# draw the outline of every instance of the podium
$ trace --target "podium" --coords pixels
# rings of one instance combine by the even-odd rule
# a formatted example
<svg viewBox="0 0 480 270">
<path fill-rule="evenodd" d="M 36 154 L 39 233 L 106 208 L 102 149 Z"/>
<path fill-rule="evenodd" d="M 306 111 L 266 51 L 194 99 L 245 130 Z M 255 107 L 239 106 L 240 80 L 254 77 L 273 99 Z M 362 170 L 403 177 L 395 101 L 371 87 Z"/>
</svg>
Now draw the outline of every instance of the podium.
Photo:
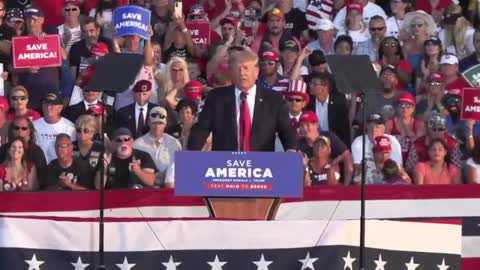
<svg viewBox="0 0 480 270">
<path fill-rule="evenodd" d="M 260 152 L 213 152 L 181 151 L 175 153 L 175 196 L 200 196 L 205 197 L 205 201 L 211 217 L 227 219 L 268 220 L 274 219 L 282 197 L 303 197 L 303 168 L 302 155 L 298 153 Z"/>
<path fill-rule="evenodd" d="M 211 217 L 230 219 L 242 219 L 265 220 L 273 220 L 280 204 L 280 198 L 249 198 L 209 197 L 205 199 Z"/>
</svg>

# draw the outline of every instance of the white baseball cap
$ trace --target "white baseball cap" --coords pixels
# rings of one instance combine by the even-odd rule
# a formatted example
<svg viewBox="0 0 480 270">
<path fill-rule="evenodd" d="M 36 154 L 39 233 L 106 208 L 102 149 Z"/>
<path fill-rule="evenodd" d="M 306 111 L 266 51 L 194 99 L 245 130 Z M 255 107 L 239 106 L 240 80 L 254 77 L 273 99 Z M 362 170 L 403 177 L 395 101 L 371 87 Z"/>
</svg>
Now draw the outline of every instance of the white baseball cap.
<svg viewBox="0 0 480 270">
<path fill-rule="evenodd" d="M 326 18 L 320 18 L 322 19 L 318 20 L 316 27 L 316 30 L 321 30 L 328 31 L 334 29 L 335 29 L 335 27 L 331 20 L 330 20 Z"/>
<path fill-rule="evenodd" d="M 458 64 L 459 62 L 457 56 L 456 56 L 452 54 L 443 54 L 440 61 L 440 64 Z"/>
</svg>

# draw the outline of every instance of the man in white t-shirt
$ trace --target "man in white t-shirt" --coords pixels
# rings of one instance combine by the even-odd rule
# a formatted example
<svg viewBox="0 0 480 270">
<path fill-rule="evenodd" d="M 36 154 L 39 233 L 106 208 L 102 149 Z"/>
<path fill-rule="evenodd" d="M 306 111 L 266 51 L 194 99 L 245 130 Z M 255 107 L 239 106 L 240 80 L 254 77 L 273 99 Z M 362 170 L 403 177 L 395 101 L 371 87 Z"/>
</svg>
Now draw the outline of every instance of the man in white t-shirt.
<svg viewBox="0 0 480 270">
<path fill-rule="evenodd" d="M 383 9 L 379 6 L 373 3 L 368 0 L 353 0 L 352 3 L 362 4 L 363 8 L 363 19 L 366 26 L 368 26 L 370 20 L 373 16 L 378 15 L 384 18 L 384 19 L 388 19 Z M 335 27 L 338 31 L 339 32 L 343 32 L 345 31 L 345 27 L 346 7 L 343 7 L 336 15 L 333 23 L 334 23 Z"/>
<path fill-rule="evenodd" d="M 82 36 L 81 26 L 79 18 L 80 14 L 80 4 L 79 0 L 66 0 L 65 3 L 63 13 L 65 17 L 65 23 L 57 27 L 58 33 L 62 38 L 62 44 L 66 51 L 69 53 L 71 46 L 75 43 L 81 40 Z"/>
<path fill-rule="evenodd" d="M 365 159 L 368 161 L 373 161 L 373 151 L 374 141 L 376 137 L 381 136 L 385 136 L 390 139 L 391 147 L 391 154 L 390 158 L 396 162 L 400 166 L 402 166 L 402 156 L 401 147 L 397 139 L 393 136 L 385 133 L 385 122 L 382 116 L 378 114 L 373 114 L 368 117 L 367 122 L 367 133 L 365 155 Z M 359 136 L 353 140 L 351 150 L 352 148 L 352 157 L 354 165 L 356 175 L 361 173 L 362 151 L 362 146 L 363 136 Z"/>
<path fill-rule="evenodd" d="M 42 108 L 44 117 L 32 122 L 36 131 L 36 143 L 40 146 L 44 153 L 47 161 L 47 163 L 57 158 L 54 146 L 57 134 L 66 133 L 72 138 L 72 142 L 76 140 L 76 132 L 74 124 L 65 118 L 61 117 L 61 112 L 63 108 L 63 101 L 59 94 L 54 92 L 49 92 L 42 101 Z"/>
</svg>

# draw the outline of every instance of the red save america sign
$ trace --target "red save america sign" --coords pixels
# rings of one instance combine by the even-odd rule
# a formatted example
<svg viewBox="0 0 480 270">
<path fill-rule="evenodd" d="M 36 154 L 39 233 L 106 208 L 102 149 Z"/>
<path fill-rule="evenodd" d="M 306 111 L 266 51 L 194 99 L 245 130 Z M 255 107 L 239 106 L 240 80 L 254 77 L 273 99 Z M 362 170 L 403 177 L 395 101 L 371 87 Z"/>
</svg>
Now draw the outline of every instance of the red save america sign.
<svg viewBox="0 0 480 270">
<path fill-rule="evenodd" d="M 209 44 L 210 46 L 210 41 L 211 37 L 210 36 L 211 30 L 210 23 L 208 22 L 186 22 L 187 29 L 188 29 L 191 35 L 193 43 L 200 48 L 204 49 L 208 47 Z"/>
<path fill-rule="evenodd" d="M 465 119 L 480 120 L 480 88 L 466 88 L 464 89 L 463 90 L 462 107 L 461 114 L 461 119 Z"/>
<path fill-rule="evenodd" d="M 15 37 L 12 39 L 13 63 L 15 69 L 38 67 L 50 67 L 61 66 L 62 62 L 60 39 L 59 35 L 47 35 L 40 39 L 29 36 L 19 37 Z"/>
</svg>

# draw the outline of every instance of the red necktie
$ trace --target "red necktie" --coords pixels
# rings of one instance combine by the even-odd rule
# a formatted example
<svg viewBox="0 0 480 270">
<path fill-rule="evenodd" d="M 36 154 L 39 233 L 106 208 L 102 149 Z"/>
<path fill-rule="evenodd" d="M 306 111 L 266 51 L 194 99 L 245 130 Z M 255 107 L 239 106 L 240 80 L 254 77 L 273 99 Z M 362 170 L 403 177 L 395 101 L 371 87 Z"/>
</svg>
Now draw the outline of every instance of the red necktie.
<svg viewBox="0 0 480 270">
<path fill-rule="evenodd" d="M 240 95 L 240 101 L 241 99 L 240 108 L 240 115 L 239 122 L 240 126 L 239 131 L 239 146 L 240 144 L 239 150 L 243 152 L 245 151 L 246 152 L 250 151 L 250 143 L 251 123 L 249 106 L 247 100 L 248 91 L 242 91 Z"/>
<path fill-rule="evenodd" d="M 294 128 L 297 135 L 297 138 L 300 138 L 299 130 L 300 124 L 298 120 L 296 120 L 298 119 L 294 117 L 292 118 L 291 119 L 291 123 Z"/>
<path fill-rule="evenodd" d="M 299 125 L 299 121 L 294 117 L 292 119 L 291 117 L 291 122 L 292 126 L 296 129 L 294 130 L 298 129 Z"/>
</svg>

